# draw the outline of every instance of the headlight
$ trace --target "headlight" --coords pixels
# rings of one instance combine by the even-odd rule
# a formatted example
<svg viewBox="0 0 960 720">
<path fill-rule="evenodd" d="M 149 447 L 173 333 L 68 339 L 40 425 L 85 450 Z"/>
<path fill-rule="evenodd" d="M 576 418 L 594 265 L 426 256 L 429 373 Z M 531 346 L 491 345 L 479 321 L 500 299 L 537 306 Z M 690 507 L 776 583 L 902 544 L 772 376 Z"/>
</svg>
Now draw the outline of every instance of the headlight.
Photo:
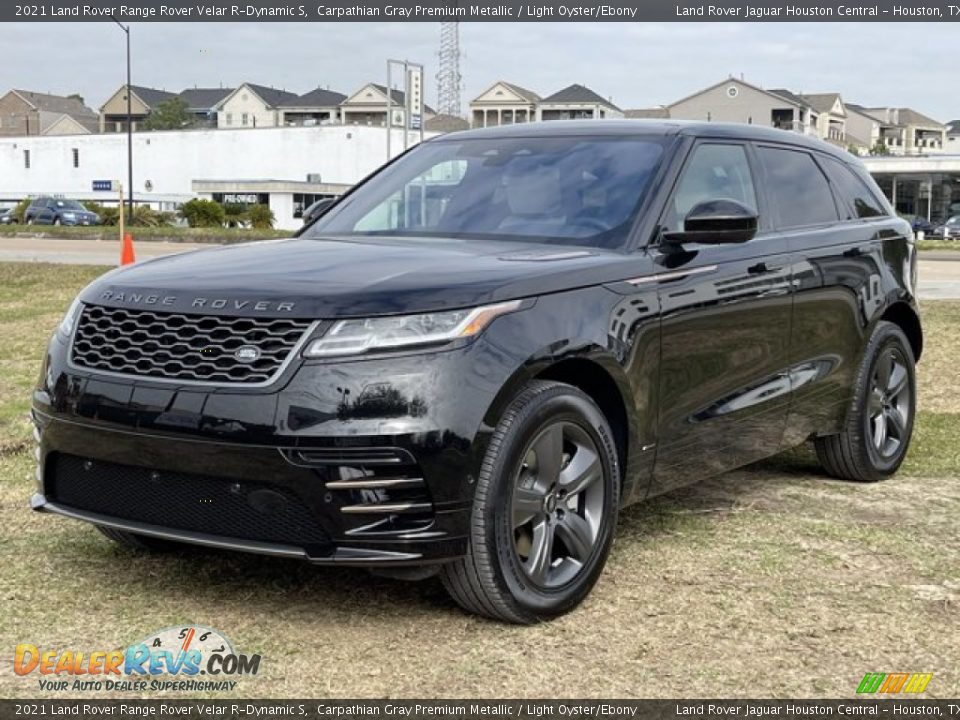
<svg viewBox="0 0 960 720">
<path fill-rule="evenodd" d="M 67 342 L 71 339 L 77 319 L 82 309 L 82 304 L 78 296 L 71 304 L 66 312 L 57 328 L 56 333 L 62 341 Z"/>
<path fill-rule="evenodd" d="M 311 358 L 358 355 L 378 350 L 403 348 L 412 346 L 433 345 L 476 336 L 498 316 L 517 310 L 522 302 L 518 300 L 478 308 L 435 313 L 366 319 L 343 320 L 336 322 L 324 336 L 310 343 L 304 352 L 304 357 Z"/>
</svg>

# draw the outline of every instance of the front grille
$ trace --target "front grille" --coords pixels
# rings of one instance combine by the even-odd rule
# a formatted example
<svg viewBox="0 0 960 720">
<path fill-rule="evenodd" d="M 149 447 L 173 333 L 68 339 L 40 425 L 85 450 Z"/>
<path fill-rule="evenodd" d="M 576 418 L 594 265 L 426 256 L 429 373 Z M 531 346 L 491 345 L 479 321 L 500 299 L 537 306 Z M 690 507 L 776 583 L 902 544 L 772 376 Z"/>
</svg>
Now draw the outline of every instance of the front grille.
<svg viewBox="0 0 960 720">
<path fill-rule="evenodd" d="M 80 367 L 137 376 L 174 380 L 251 384 L 267 382 L 278 372 L 310 326 L 310 321 L 296 319 L 242 318 L 157 312 L 88 305 L 83 310 L 78 322 L 72 349 L 72 362 Z"/>
<path fill-rule="evenodd" d="M 68 454 L 56 454 L 48 468 L 47 484 L 51 500 L 72 508 L 100 514 L 118 519 L 230 538 L 312 547 L 329 545 L 331 539 L 301 500 L 290 491 L 266 484 L 226 480 L 207 476 L 153 470 L 146 468 L 91 460 Z"/>
</svg>

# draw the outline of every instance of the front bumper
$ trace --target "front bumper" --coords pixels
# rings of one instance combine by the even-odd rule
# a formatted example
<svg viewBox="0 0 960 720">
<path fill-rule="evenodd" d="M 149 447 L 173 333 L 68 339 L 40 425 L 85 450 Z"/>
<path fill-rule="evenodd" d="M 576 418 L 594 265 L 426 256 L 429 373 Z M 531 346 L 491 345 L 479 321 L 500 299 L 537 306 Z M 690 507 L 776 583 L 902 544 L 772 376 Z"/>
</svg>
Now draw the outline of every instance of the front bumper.
<svg viewBox="0 0 960 720">
<path fill-rule="evenodd" d="M 273 387 L 262 390 L 184 387 L 130 378 L 108 377 L 66 366 L 63 343 L 54 338 L 33 401 L 37 443 L 37 488 L 30 504 L 36 510 L 150 536 L 201 545 L 304 559 L 318 564 L 417 565 L 448 561 L 465 553 L 474 484 L 490 433 L 482 419 L 508 368 L 490 363 L 491 350 L 480 343 L 451 351 L 342 363 L 312 363 L 293 368 Z M 476 366 L 485 368 L 484 377 L 470 371 Z"/>
</svg>

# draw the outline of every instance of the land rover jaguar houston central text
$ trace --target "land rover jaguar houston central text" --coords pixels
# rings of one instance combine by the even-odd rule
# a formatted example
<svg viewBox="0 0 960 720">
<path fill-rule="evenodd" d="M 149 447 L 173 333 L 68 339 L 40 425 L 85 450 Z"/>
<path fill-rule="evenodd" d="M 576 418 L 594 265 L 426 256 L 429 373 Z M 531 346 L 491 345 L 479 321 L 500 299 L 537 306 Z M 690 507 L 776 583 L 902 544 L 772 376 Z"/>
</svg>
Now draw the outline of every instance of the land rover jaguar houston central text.
<svg viewBox="0 0 960 720">
<path fill-rule="evenodd" d="M 52 336 L 32 403 L 38 463 L 34 508 L 95 524 L 108 538 L 142 551 L 188 543 L 368 568 L 414 579 L 436 573 L 463 608 L 517 624 L 546 620 L 574 608 L 597 582 L 610 550 L 621 507 L 811 441 L 827 474 L 854 481 L 880 481 L 896 472 L 908 448 L 915 414 L 915 365 L 924 344 L 916 302 L 916 256 L 911 227 L 897 216 L 856 157 L 825 143 L 780 130 L 718 124 L 608 120 L 540 123 L 450 134 L 422 142 L 313 215 L 310 225 L 295 239 L 220 247 L 151 260 L 106 273 L 81 292 Z"/>
</svg>

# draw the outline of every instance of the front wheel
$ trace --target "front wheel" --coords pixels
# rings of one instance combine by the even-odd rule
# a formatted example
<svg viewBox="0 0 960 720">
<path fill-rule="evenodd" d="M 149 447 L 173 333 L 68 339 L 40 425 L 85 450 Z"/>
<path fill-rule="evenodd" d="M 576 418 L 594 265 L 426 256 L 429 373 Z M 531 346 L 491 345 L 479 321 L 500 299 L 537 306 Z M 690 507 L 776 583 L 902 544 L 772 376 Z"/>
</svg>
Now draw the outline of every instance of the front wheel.
<svg viewBox="0 0 960 720">
<path fill-rule="evenodd" d="M 911 346 L 901 329 L 893 323 L 880 321 L 870 339 L 858 374 L 852 403 L 845 426 L 839 434 L 814 439 L 818 458 L 826 471 L 834 477 L 864 482 L 873 482 L 885 479 L 895 473 L 902 463 L 908 449 L 914 422 L 916 393 L 915 362 Z"/>
<path fill-rule="evenodd" d="M 571 610 L 587 596 L 601 573 L 611 546 L 619 502 L 620 472 L 612 430 L 599 407 L 579 389 L 557 382 L 534 381 L 525 387 L 508 408 L 493 435 L 479 474 L 471 519 L 467 556 L 443 567 L 440 578 L 454 599 L 465 609 L 498 620 L 521 624 L 548 620 Z"/>
</svg>

